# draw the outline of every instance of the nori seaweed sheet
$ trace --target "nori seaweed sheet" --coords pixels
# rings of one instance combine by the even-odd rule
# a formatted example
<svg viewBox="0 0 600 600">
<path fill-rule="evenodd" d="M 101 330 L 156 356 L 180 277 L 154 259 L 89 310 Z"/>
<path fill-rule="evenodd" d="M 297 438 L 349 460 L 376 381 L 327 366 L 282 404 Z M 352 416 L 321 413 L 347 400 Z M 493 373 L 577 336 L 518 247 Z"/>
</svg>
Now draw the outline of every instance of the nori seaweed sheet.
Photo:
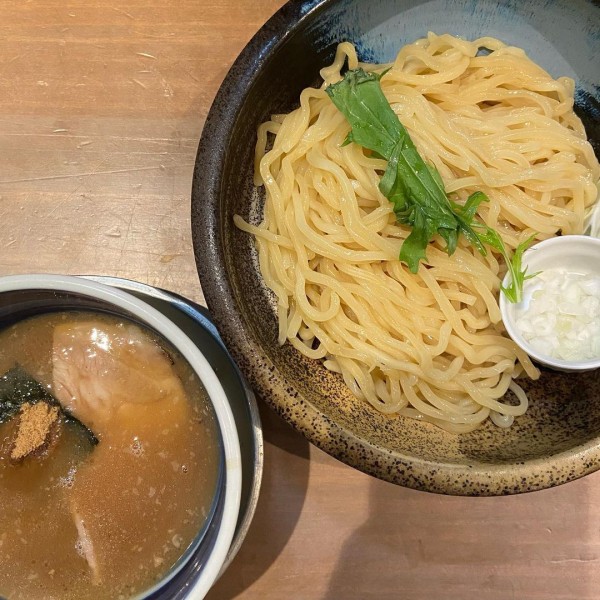
<svg viewBox="0 0 600 600">
<path fill-rule="evenodd" d="M 47 389 L 18 364 L 0 377 L 0 423 L 8 421 L 19 411 L 21 405 L 27 402 L 33 404 L 41 401 L 53 406 L 57 406 L 64 418 L 66 424 L 70 424 L 83 430 L 87 438 L 92 445 L 98 445 L 98 440 L 92 431 L 76 418 L 65 410 L 62 406 Z"/>
</svg>

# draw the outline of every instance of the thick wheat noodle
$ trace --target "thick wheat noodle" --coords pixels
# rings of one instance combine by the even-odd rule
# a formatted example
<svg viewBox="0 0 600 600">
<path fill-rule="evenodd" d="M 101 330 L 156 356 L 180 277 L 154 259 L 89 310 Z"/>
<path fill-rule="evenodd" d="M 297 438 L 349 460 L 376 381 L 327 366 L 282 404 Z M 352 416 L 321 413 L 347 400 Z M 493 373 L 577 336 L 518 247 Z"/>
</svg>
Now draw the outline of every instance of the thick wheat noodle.
<svg viewBox="0 0 600 600">
<path fill-rule="evenodd" d="M 505 271 L 504 261 L 490 252 L 484 257 L 462 239 L 454 255 L 448 256 L 438 238 L 427 247 L 427 260 L 414 275 L 398 258 L 400 247 L 410 231 L 397 223 L 390 203 L 377 188 L 387 163 L 355 144 L 343 145 L 350 126 L 325 93 L 326 86 L 340 79 L 344 66 L 380 72 L 390 68 L 381 80 L 382 90 L 424 158 L 439 170 L 447 191 L 459 202 L 478 189 L 487 194 L 490 202 L 480 205 L 478 217 L 499 232 L 510 250 L 535 233 L 537 239 L 583 232 L 584 222 L 597 198 L 600 168 L 573 106 L 574 82 L 567 78 L 553 79 L 521 51 L 489 37 L 470 42 L 447 35 L 430 35 L 402 48 L 393 64 L 360 64 L 351 43 L 339 44 L 333 64 L 321 71 L 323 87 L 303 90 L 298 109 L 286 115 L 277 115 L 259 127 L 255 163 L 255 184 L 267 190 L 262 221 L 251 224 L 236 216 L 235 225 L 255 236 L 261 274 L 276 297 L 280 344 L 288 341 L 300 352 L 342 376 L 352 393 L 384 413 L 428 421 L 455 433 L 469 432 L 489 419 L 504 427 L 527 410 L 527 397 L 515 379 L 522 375 L 537 378 L 540 372 L 504 332 L 498 307 L 499 285 Z M 597 215 L 588 218 L 592 232 L 600 229 Z M 511 402 L 502 400 L 509 389 L 513 394 Z"/>
</svg>

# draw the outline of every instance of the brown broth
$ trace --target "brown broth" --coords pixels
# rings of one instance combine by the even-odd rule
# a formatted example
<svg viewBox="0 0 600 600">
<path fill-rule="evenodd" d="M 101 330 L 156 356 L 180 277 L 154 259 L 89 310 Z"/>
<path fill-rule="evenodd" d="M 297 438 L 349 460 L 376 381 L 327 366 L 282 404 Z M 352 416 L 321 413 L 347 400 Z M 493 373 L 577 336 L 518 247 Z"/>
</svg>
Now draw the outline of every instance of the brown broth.
<svg viewBox="0 0 600 600">
<path fill-rule="evenodd" d="M 58 441 L 44 456 L 27 458 L 16 466 L 8 460 L 10 442 L 15 426 L 14 418 L 0 425 L 0 595 L 10 600 L 88 600 L 127 598 L 148 589 L 166 574 L 186 550 L 204 523 L 212 503 L 218 475 L 219 455 L 216 420 L 205 391 L 185 360 L 169 349 L 174 369 L 186 392 L 181 397 L 142 404 L 124 404 L 118 412 L 116 431 L 99 436 L 99 444 L 91 450 L 82 431 L 64 425 Z M 96 321 L 113 326 L 120 321 L 108 315 L 70 312 L 38 316 L 18 323 L 0 332 L 0 376 L 18 363 L 52 392 L 52 342 L 54 329 L 58 324 Z M 74 518 L 74 510 L 84 522 L 98 563 L 99 581 L 95 580 L 84 554 Z"/>
</svg>

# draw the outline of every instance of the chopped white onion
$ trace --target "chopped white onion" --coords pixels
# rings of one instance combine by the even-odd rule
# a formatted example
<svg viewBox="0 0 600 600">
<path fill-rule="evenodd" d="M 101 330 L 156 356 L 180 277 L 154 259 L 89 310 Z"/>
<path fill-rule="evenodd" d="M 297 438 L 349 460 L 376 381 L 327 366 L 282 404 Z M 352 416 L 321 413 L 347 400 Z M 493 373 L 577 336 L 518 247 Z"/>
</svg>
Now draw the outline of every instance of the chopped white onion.
<svg viewBox="0 0 600 600">
<path fill-rule="evenodd" d="M 528 306 L 518 311 L 516 326 L 523 338 L 536 350 L 541 354 L 569 361 L 589 360 L 600 357 L 600 276 L 569 272 L 563 269 L 549 269 L 542 272 L 528 283 L 536 289 L 532 293 Z"/>
</svg>

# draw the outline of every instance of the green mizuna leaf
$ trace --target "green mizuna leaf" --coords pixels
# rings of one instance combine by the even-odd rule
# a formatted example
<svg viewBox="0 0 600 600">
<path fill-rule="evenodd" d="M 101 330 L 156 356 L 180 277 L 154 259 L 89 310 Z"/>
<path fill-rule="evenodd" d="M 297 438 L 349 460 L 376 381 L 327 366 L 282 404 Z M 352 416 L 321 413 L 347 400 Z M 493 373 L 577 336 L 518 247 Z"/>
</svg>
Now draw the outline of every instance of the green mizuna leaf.
<svg viewBox="0 0 600 600">
<path fill-rule="evenodd" d="M 527 268 L 522 269 L 522 261 L 523 253 L 530 247 L 534 240 L 535 236 L 532 236 L 517 246 L 511 259 L 502 240 L 497 232 L 490 228 L 486 228 L 485 232 L 480 237 L 490 246 L 496 249 L 503 257 L 507 265 L 511 280 L 507 287 L 501 286 L 502 291 L 510 302 L 517 303 L 522 300 L 522 295 L 523 285 L 525 281 L 536 276 L 539 273 L 527 274 Z"/>
<path fill-rule="evenodd" d="M 387 166 L 379 184 L 382 194 L 392 202 L 397 221 L 412 230 L 401 246 L 399 258 L 406 263 L 413 273 L 417 273 L 421 259 L 426 261 L 426 250 L 433 237 L 438 234 L 443 238 L 449 255 L 455 253 L 460 233 L 484 256 L 487 252 L 484 244 L 488 244 L 500 252 L 506 261 L 512 276 L 512 285 L 503 291 L 511 301 L 520 298 L 523 282 L 528 277 L 520 268 L 523 250 L 520 246 L 511 260 L 500 236 L 494 231 L 476 220 L 476 213 L 480 203 L 489 200 L 483 192 L 474 192 L 463 205 L 453 202 L 446 194 L 441 176 L 435 167 L 426 163 L 419 154 L 407 131 L 394 112 L 383 92 L 379 81 L 384 74 L 368 73 L 362 69 L 348 70 L 342 80 L 329 86 L 326 91 L 335 105 L 345 117 L 352 128 L 344 144 L 355 143 L 370 150 L 387 161 Z M 484 234 L 476 231 L 484 228 Z"/>
</svg>

